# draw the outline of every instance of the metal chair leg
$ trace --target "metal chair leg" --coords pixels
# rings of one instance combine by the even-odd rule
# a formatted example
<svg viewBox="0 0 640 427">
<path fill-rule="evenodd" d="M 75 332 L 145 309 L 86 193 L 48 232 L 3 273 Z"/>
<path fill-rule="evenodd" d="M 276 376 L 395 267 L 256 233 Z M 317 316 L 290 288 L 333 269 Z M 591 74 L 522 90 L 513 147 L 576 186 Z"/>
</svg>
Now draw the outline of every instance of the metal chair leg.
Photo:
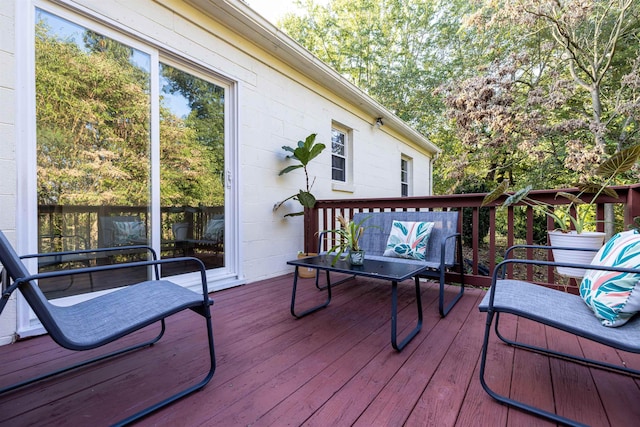
<svg viewBox="0 0 640 427">
<path fill-rule="evenodd" d="M 458 241 L 457 248 L 457 255 L 459 262 L 458 266 L 460 270 L 460 290 L 453 300 L 445 307 L 444 304 L 444 296 L 445 274 L 445 270 L 443 267 L 440 271 L 439 310 L 440 315 L 444 318 L 464 294 L 465 280 L 463 261 L 462 246 L 461 241 Z"/>
<path fill-rule="evenodd" d="M 116 426 L 124 426 L 132 423 L 168 405 L 180 399 L 205 387 L 214 375 L 216 369 L 215 352 L 214 347 L 213 330 L 210 311 L 207 309 L 204 314 L 198 313 L 204 316 L 207 323 L 208 344 L 209 348 L 210 366 L 209 371 L 201 381 L 183 390 L 160 402 L 148 407 L 129 417 L 113 425 Z"/>
<path fill-rule="evenodd" d="M 485 327 L 484 339 L 482 343 L 482 350 L 480 358 L 480 383 L 489 396 L 501 403 L 505 405 L 513 407 L 550 420 L 556 423 L 563 425 L 579 427 L 583 427 L 586 425 L 576 421 L 525 403 L 520 401 L 509 398 L 509 397 L 496 392 L 487 384 L 485 377 L 485 373 L 487 361 L 487 356 L 489 349 L 489 339 L 491 332 L 491 324 L 495 317 L 495 326 L 497 332 L 498 328 L 499 318 L 499 313 L 487 313 L 487 323 Z M 514 342 L 509 340 L 505 340 L 503 336 L 499 335 L 500 339 L 507 343 Z M 529 347 L 529 349 L 536 349 L 536 347 Z M 526 345 L 523 349 L 527 349 Z"/>
<path fill-rule="evenodd" d="M 165 331 L 165 322 L 163 318 L 161 321 L 161 331 L 157 336 L 150 340 L 106 354 L 95 357 L 69 366 L 35 377 L 5 387 L 0 389 L 0 394 L 23 387 L 36 382 L 79 368 L 116 356 L 143 348 L 144 347 L 151 346 L 160 340 Z"/>
<path fill-rule="evenodd" d="M 464 273 L 461 274 L 461 279 L 460 290 L 452 300 L 445 307 L 444 298 L 445 286 L 444 271 L 441 272 L 439 291 L 439 310 L 440 316 L 444 318 L 461 298 L 464 293 Z"/>
</svg>

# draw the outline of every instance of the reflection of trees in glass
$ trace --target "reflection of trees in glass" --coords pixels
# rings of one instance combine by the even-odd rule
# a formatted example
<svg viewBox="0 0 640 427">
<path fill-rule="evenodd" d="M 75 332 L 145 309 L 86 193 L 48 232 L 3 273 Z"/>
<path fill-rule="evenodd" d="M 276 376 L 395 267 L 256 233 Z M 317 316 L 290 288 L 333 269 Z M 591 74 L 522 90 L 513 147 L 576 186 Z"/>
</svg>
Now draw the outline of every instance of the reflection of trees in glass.
<svg viewBox="0 0 640 427">
<path fill-rule="evenodd" d="M 166 95 L 178 94 L 186 99 L 190 111 L 182 118 L 177 116 L 178 112 L 165 107 L 161 98 L 161 196 L 163 206 L 196 206 L 200 204 L 208 206 L 222 206 L 224 202 L 224 89 L 204 80 L 165 64 L 161 64 L 161 76 L 166 80 L 162 90 Z"/>
<path fill-rule="evenodd" d="M 40 14 L 42 18 L 36 28 L 36 106 L 38 141 L 38 201 L 43 204 L 99 204 L 147 205 L 149 198 L 149 72 L 123 59 L 131 56 L 132 49 L 93 33 L 85 32 L 85 46 L 80 46 L 72 39 L 62 40 L 46 26 L 46 14 Z"/>
<path fill-rule="evenodd" d="M 148 206 L 150 197 L 150 56 L 118 42 L 39 11 L 36 29 L 36 104 L 38 147 L 38 203 L 43 204 L 76 205 L 113 205 Z M 161 103 L 160 116 L 162 206 L 224 205 L 223 175 L 224 167 L 224 89 L 171 67 L 161 65 L 163 75 L 167 82 L 166 94 L 179 93 L 188 100 L 190 112 L 182 119 Z"/>
</svg>

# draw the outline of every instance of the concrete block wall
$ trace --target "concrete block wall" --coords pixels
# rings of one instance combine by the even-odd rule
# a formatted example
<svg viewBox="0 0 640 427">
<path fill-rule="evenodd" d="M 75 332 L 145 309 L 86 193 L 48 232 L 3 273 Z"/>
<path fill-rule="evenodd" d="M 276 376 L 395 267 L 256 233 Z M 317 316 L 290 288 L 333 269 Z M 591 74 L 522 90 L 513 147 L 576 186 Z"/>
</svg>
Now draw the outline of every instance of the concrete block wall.
<svg viewBox="0 0 640 427">
<path fill-rule="evenodd" d="M 15 134 L 16 81 L 15 74 L 15 4 L 13 0 L 2 0 L 0 4 L 0 172 L 0 228 L 15 245 L 16 213 L 16 192 L 17 186 Z M 16 327 L 16 311 L 15 296 L 14 294 L 0 316 L 0 345 L 9 343 L 14 340 Z"/>
</svg>

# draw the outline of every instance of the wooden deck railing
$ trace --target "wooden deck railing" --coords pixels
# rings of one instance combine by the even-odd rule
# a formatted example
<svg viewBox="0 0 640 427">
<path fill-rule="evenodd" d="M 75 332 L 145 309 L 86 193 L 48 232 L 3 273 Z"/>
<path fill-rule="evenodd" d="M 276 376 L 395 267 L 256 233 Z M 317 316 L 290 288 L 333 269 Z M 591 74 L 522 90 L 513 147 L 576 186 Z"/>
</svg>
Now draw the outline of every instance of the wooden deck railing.
<svg viewBox="0 0 640 427">
<path fill-rule="evenodd" d="M 496 209 L 505 198 L 499 199 L 488 207 L 480 208 L 485 194 L 455 194 L 423 197 L 410 197 L 400 198 L 340 200 L 318 200 L 315 207 L 305 212 L 305 250 L 309 252 L 317 251 L 317 234 L 320 230 L 338 228 L 336 216 L 342 215 L 348 218 L 356 212 L 419 210 L 462 210 L 463 214 L 460 219 L 462 232 L 467 236 L 463 245 L 468 273 L 467 284 L 474 286 L 488 286 L 491 279 L 482 272 L 491 271 L 500 260 L 505 249 L 514 244 L 535 243 L 534 232 L 540 229 L 554 229 L 553 222 L 550 218 L 534 214 L 534 210 L 530 207 L 522 205 L 505 209 Z M 633 222 L 633 218 L 640 215 L 640 184 L 629 186 L 614 187 L 618 194 L 617 198 L 601 194 L 595 206 L 595 226 L 598 231 L 605 231 L 605 204 L 609 203 L 614 205 L 615 219 L 614 232 L 625 230 Z M 554 269 L 546 267 L 543 272 L 529 266 L 524 272 L 519 272 L 523 279 L 563 286 L 576 284 L 555 274 Z M 568 200 L 561 197 L 555 197 L 558 190 L 578 195 L 577 189 L 531 191 L 530 197 L 555 206 L 568 205 Z M 481 216 L 489 230 L 486 237 L 480 235 Z M 504 233 L 496 232 L 498 223 L 503 224 Z"/>
<path fill-rule="evenodd" d="M 314 208 L 305 212 L 305 251 L 313 252 L 317 251 L 317 232 L 338 227 L 336 215 L 349 217 L 356 212 L 407 210 L 459 210 L 463 212 L 460 221 L 465 240 L 463 246 L 468 274 L 467 283 L 474 286 L 488 286 L 490 279 L 482 272 L 492 271 L 507 247 L 517 243 L 535 243 L 540 231 L 553 227 L 552 219 L 534 215 L 533 209 L 527 206 L 511 207 L 507 209 L 496 209 L 504 199 L 499 199 L 489 207 L 480 207 L 485 194 L 457 194 L 423 197 L 407 197 L 403 198 L 319 200 Z M 81 237 L 87 247 L 100 247 L 99 217 L 111 214 L 138 216 L 148 224 L 147 207 L 103 206 L 53 206 L 41 205 L 39 209 L 39 228 L 41 236 L 55 236 L 64 233 Z M 615 220 L 615 231 L 621 231 L 633 223 L 633 218 L 640 215 L 640 184 L 615 187 L 619 197 L 600 196 L 594 212 L 598 231 L 605 231 L 605 203 L 614 204 Z M 190 234 L 202 229 L 205 219 L 222 209 L 213 207 L 209 208 L 162 208 L 163 238 L 170 238 L 171 223 L 175 221 L 187 221 L 190 225 Z M 523 278 L 554 284 L 563 284 L 563 278 L 555 275 L 554 270 L 549 268 L 541 272 L 529 267 L 523 274 Z M 567 199 L 554 197 L 559 190 L 540 190 L 531 192 L 531 197 L 553 205 L 567 205 Z M 44 238 L 40 243 L 39 251 L 51 251 Z M 563 189 L 562 191 L 577 194 L 578 189 Z M 481 228 L 490 230 L 485 237 L 480 234 Z"/>
</svg>

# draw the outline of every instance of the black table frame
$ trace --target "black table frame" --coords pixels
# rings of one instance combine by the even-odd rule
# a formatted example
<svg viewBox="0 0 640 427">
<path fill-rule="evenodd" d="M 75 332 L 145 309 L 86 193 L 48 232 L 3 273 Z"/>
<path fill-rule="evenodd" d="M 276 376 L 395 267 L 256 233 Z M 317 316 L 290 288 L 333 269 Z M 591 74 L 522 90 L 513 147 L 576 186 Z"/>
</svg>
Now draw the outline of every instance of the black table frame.
<svg viewBox="0 0 640 427">
<path fill-rule="evenodd" d="M 318 256 L 288 261 L 287 264 L 295 266 L 294 278 L 290 311 L 294 317 L 301 318 L 328 306 L 331 300 L 331 289 L 330 272 L 346 273 L 353 276 L 360 276 L 390 281 L 392 285 L 391 330 L 391 345 L 395 350 L 400 351 L 415 337 L 420 330 L 423 322 L 422 303 L 419 282 L 419 274 L 428 267 L 398 262 L 373 260 L 366 259 L 363 266 L 354 266 L 343 260 L 339 260 L 332 266 L 333 256 L 320 255 Z M 321 289 L 327 289 L 327 298 L 325 302 L 299 313 L 295 312 L 295 305 L 298 277 L 298 271 L 300 267 L 317 269 L 326 272 L 327 286 Z M 415 281 L 416 299 L 418 314 L 417 323 L 413 330 L 408 333 L 402 341 L 398 344 L 397 335 L 397 291 L 398 283 L 413 277 Z"/>
</svg>

